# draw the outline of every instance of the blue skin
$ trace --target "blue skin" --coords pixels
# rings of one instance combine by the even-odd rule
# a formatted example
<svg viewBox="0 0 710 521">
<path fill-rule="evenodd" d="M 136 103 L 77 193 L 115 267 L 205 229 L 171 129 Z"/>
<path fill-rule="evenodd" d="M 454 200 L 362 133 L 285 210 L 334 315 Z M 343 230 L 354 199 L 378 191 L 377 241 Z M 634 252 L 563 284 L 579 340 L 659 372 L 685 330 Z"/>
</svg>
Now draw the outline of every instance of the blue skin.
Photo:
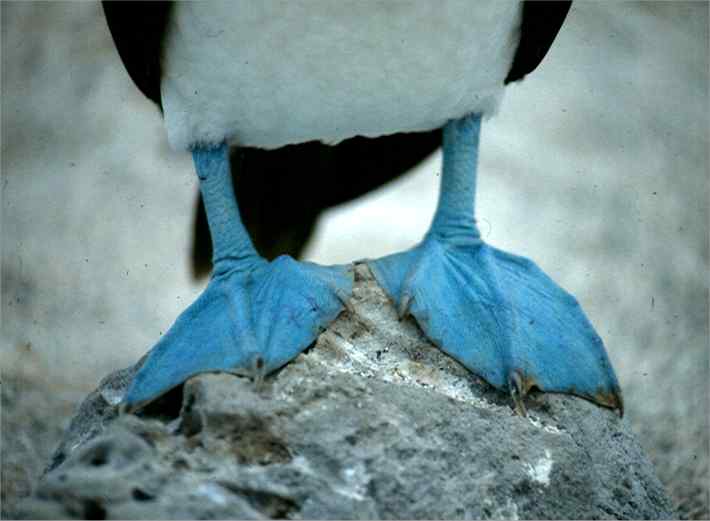
<svg viewBox="0 0 710 521">
<path fill-rule="evenodd" d="M 133 410 L 163 394 L 196 374 L 219 371 L 260 377 L 281 367 L 313 343 L 319 333 L 338 316 L 352 292 L 352 274 L 347 266 L 326 267 L 281 256 L 270 263 L 258 255 L 240 218 L 231 181 L 228 145 L 213 148 L 195 148 L 193 156 L 213 241 L 213 272 L 208 286 L 196 301 L 180 315 L 174 324 L 151 351 L 145 362 L 134 378 L 123 402 L 124 409 Z"/>
<path fill-rule="evenodd" d="M 531 261 L 491 247 L 482 241 L 474 219 L 474 204 L 481 119 L 477 114 L 447 123 L 443 133 L 443 169 L 439 202 L 433 222 L 423 241 L 410 250 L 368 262 L 376 279 L 398 306 L 400 317 L 411 313 L 429 339 L 441 349 L 498 389 L 512 393 L 518 413 L 526 414 L 522 398 L 534 385 L 544 391 L 574 394 L 623 412 L 620 388 L 602 343 L 574 297 L 559 287 Z"/>
<path fill-rule="evenodd" d="M 411 312 L 427 336 L 441 349 L 498 389 L 510 392 L 520 415 L 526 413 L 522 399 L 533 385 L 544 391 L 571 393 L 622 411 L 621 392 L 601 341 L 574 298 L 559 287 L 531 261 L 488 246 L 482 241 L 474 220 L 474 202 L 481 116 L 473 115 L 448 123 L 444 129 L 444 161 L 440 197 L 433 224 L 422 242 L 410 250 L 368 262 L 379 283 L 396 303 L 401 317 Z M 232 188 L 227 145 L 209 149 L 199 148 L 192 151 L 214 244 L 214 273 L 204 293 L 187 309 L 154 348 L 135 377 L 125 397 L 124 407 L 132 411 L 199 373 L 221 371 L 260 377 L 286 364 L 310 345 L 325 327 L 336 318 L 352 293 L 352 275 L 346 266 L 324 267 L 283 256 L 270 263 L 258 255 L 240 219 Z"/>
</svg>

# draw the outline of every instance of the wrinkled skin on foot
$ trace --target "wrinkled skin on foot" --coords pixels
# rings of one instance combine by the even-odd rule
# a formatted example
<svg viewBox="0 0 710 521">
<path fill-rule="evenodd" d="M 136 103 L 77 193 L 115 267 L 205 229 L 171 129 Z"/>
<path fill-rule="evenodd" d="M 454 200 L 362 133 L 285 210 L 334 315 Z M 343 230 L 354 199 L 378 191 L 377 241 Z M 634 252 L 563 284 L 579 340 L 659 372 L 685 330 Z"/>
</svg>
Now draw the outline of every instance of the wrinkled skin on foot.
<svg viewBox="0 0 710 521">
<path fill-rule="evenodd" d="M 327 267 L 305 262 L 299 262 L 282 255 L 270 263 L 258 257 L 233 263 L 225 269 L 225 263 L 220 264 L 202 295 L 180 315 L 176 322 L 152 350 L 134 379 L 123 401 L 124 409 L 131 411 L 154 399 L 198 373 L 221 371 L 260 377 L 284 365 L 313 343 L 320 332 L 338 316 L 352 292 L 352 274 L 346 266 Z"/>
<path fill-rule="evenodd" d="M 620 389 L 602 342 L 574 298 L 558 286 L 531 261 L 493 248 L 482 241 L 475 222 L 475 201 L 481 116 L 472 114 L 447 123 L 443 131 L 443 163 L 439 201 L 431 227 L 423 242 L 411 250 L 382 258 L 369 263 L 379 283 L 396 303 L 401 316 L 411 313 L 429 338 L 442 350 L 497 388 L 510 392 L 518 412 L 525 415 L 524 396 L 533 386 L 545 391 L 575 394 L 605 406 L 623 411 Z"/>
<path fill-rule="evenodd" d="M 378 282 L 396 303 L 401 317 L 411 312 L 425 333 L 438 347 L 495 387 L 511 393 L 519 414 L 526 414 L 522 398 L 534 386 L 543 391 L 574 394 L 610 408 L 623 410 L 619 385 L 602 343 L 574 297 L 558 286 L 530 260 L 507 253 L 486 244 L 473 232 L 468 235 L 448 239 L 431 234 L 414 249 L 368 262 Z"/>
</svg>

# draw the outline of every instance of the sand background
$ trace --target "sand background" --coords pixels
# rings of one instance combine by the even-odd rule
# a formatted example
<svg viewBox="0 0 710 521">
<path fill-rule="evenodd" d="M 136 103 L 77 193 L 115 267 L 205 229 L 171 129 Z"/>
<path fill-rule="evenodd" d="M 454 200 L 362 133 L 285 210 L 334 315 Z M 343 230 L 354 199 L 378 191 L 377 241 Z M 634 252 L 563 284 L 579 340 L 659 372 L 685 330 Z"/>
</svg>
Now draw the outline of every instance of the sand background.
<svg viewBox="0 0 710 521">
<path fill-rule="evenodd" d="M 628 416 L 684 517 L 708 517 L 708 406 L 710 374 L 708 347 L 708 5 L 704 3 L 577 3 L 542 66 L 522 83 L 509 87 L 498 115 L 483 125 L 477 214 L 485 237 L 493 245 L 531 258 L 578 299 L 604 339 L 624 390 Z M 10 515 L 12 501 L 29 490 L 78 400 L 110 371 L 130 365 L 153 344 L 205 285 L 189 279 L 188 252 L 197 184 L 189 156 L 169 150 L 158 111 L 133 86 L 113 46 L 98 3 L 2 2 L 2 220 L 2 287 L 0 357 L 2 372 L 2 471 L 3 515 Z M 305 257 L 323 263 L 343 262 L 395 252 L 416 243 L 428 227 L 438 194 L 439 153 L 403 178 L 361 199 L 329 211 L 321 221 Z"/>
</svg>

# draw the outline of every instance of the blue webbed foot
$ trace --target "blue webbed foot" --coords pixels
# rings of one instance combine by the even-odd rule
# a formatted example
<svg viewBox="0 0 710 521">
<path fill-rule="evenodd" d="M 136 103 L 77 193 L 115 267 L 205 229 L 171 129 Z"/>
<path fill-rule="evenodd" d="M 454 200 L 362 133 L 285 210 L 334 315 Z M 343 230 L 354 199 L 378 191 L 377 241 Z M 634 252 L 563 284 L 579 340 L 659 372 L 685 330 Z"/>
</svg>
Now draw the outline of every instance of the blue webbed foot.
<svg viewBox="0 0 710 521">
<path fill-rule="evenodd" d="M 201 296 L 181 314 L 175 323 L 153 349 L 134 379 L 124 401 L 127 407 L 136 408 L 199 373 L 220 371 L 258 377 L 281 367 L 310 345 L 324 328 L 337 317 L 352 290 L 352 276 L 344 266 L 327 267 L 298 261 L 282 255 L 270 263 L 261 258 L 214 276 Z"/>
<path fill-rule="evenodd" d="M 574 394 L 612 408 L 622 409 L 620 389 L 602 343 L 574 297 L 559 287 L 531 261 L 494 248 L 476 239 L 460 244 L 452 244 L 430 237 L 412 250 L 383 258 L 369 263 L 379 283 L 394 300 L 402 317 L 411 312 L 427 336 L 445 352 L 497 388 L 511 392 L 519 413 L 524 414 L 523 396 L 535 385 L 539 390 Z"/>
<path fill-rule="evenodd" d="M 398 306 L 400 317 L 411 312 L 425 333 L 438 347 L 497 388 L 511 393 L 518 413 L 526 414 L 522 398 L 533 386 L 543 391 L 574 394 L 623 412 L 621 392 L 603 344 L 574 297 L 562 289 L 531 261 L 491 247 L 482 241 L 473 217 L 480 116 L 472 115 L 446 124 L 443 134 L 444 160 L 439 203 L 431 228 L 422 243 L 410 250 L 368 262 L 377 280 Z"/>
<path fill-rule="evenodd" d="M 317 336 L 343 309 L 352 293 L 352 274 L 349 266 L 322 266 L 281 256 L 270 263 L 258 255 L 240 218 L 231 179 L 228 147 L 224 144 L 217 147 L 194 149 L 193 154 L 214 246 L 213 274 L 207 287 L 200 297 L 180 315 L 172 327 L 150 352 L 134 378 L 123 400 L 123 410 L 135 410 L 199 373 L 220 371 L 253 376 L 257 379 L 284 365 L 313 343 Z"/>
</svg>

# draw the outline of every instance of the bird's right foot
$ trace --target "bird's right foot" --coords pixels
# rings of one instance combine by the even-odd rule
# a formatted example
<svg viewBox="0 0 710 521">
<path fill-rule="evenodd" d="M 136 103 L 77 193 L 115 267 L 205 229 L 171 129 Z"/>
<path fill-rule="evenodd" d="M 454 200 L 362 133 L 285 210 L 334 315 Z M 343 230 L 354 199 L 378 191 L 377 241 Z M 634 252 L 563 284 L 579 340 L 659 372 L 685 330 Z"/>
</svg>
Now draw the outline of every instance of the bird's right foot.
<svg viewBox="0 0 710 521">
<path fill-rule="evenodd" d="M 284 365 L 313 343 L 319 333 L 339 315 L 352 291 L 352 275 L 346 266 L 321 266 L 313 263 L 301 262 L 282 255 L 270 263 L 259 257 L 234 263 L 228 270 L 221 265 L 200 297 L 180 315 L 176 322 L 152 350 L 136 375 L 123 401 L 124 408 L 129 411 L 146 404 L 195 375 L 207 372 L 227 372 L 260 377 Z"/>
<path fill-rule="evenodd" d="M 123 410 L 133 410 L 151 401 L 199 373 L 220 371 L 254 376 L 258 379 L 285 364 L 313 343 L 319 333 L 333 321 L 343 308 L 352 291 L 352 275 L 347 266 L 322 266 L 312 263 L 298 262 L 284 255 L 270 262 L 258 255 L 241 220 L 231 179 L 228 146 L 224 143 L 217 146 L 197 147 L 192 151 L 214 246 L 213 275 L 205 291 L 177 320 L 167 333 L 151 351 L 131 383 L 122 403 Z"/>
</svg>

